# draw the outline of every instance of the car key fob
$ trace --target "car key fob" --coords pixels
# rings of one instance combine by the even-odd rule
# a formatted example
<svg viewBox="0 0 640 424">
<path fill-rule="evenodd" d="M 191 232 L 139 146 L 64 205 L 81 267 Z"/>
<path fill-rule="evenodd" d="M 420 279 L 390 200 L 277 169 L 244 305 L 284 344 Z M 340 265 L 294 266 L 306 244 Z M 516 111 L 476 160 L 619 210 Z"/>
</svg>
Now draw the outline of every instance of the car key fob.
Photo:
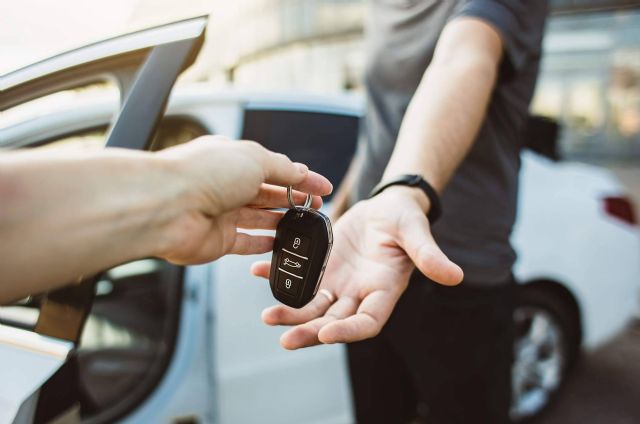
<svg viewBox="0 0 640 424">
<path fill-rule="evenodd" d="M 292 206 L 277 225 L 269 281 L 272 292 L 275 298 L 286 305 L 296 308 L 301 308 L 312 300 L 316 294 L 322 278 L 330 253 L 333 241 L 331 224 L 328 216 L 310 207 L 312 197 L 308 195 L 304 206 L 300 207 L 294 204 L 291 193 L 291 186 L 288 190 L 289 202 Z"/>
</svg>

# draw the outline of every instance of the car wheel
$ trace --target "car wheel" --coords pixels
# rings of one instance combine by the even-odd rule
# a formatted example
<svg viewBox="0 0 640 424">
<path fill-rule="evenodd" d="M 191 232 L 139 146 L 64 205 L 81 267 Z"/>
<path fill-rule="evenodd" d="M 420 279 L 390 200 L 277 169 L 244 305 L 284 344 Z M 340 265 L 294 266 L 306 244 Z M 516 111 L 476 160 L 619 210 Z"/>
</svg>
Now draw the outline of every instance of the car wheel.
<svg viewBox="0 0 640 424">
<path fill-rule="evenodd" d="M 515 331 L 514 352 L 514 362 L 512 368 L 512 404 L 510 414 L 514 422 L 527 421 L 541 414 L 554 400 L 576 358 L 579 347 L 580 334 L 579 319 L 571 305 L 558 291 L 536 286 L 526 286 L 519 288 L 514 316 Z"/>
</svg>

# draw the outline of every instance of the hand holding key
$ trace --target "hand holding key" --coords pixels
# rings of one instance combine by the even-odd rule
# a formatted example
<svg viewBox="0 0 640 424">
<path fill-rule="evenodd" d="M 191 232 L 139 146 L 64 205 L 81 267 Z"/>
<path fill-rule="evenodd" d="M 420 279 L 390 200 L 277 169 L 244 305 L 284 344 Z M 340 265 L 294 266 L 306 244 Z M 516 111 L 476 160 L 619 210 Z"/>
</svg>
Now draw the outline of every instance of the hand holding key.
<svg viewBox="0 0 640 424">
<path fill-rule="evenodd" d="M 93 275 L 105 269 L 140 258 L 157 257 L 181 264 L 191 264 L 212 261 L 227 253 L 246 254 L 267 252 L 272 249 L 273 237 L 242 233 L 239 229 L 274 229 L 284 214 L 264 209 L 288 206 L 287 185 L 314 195 L 313 206 L 318 207 L 322 204 L 319 196 L 329 194 L 332 188 L 327 179 L 308 170 L 305 165 L 293 163 L 284 155 L 271 152 L 254 142 L 234 141 L 225 138 L 208 136 L 158 152 L 142 152 L 123 149 L 84 149 L 60 152 L 30 151 L 0 154 L 0 186 L 15 188 L 15 193 L 1 198 L 0 247 L 0 279 L 11 283 L 0 287 L 0 301 L 7 302 L 64 285 L 84 275 Z M 296 202 L 303 202 L 307 194 L 294 192 Z"/>
<path fill-rule="evenodd" d="M 168 172 L 173 172 L 176 181 L 182 182 L 183 191 L 175 201 L 181 203 L 179 209 L 157 212 L 163 214 L 173 213 L 177 216 L 164 217 L 167 222 L 163 233 L 168 235 L 156 255 L 175 263 L 197 263 L 208 262 L 226 254 L 253 254 L 269 252 L 272 248 L 274 238 L 270 236 L 251 235 L 238 231 L 238 229 L 274 229 L 283 216 L 283 212 L 267 210 L 266 208 L 279 208 L 288 206 L 286 185 L 301 191 L 294 191 L 293 198 L 298 202 L 304 201 L 307 193 L 313 194 L 312 206 L 319 207 L 322 203 L 320 196 L 329 194 L 333 188 L 325 177 L 308 170 L 305 165 L 291 162 L 285 155 L 269 151 L 255 142 L 241 141 L 232 141 L 224 137 L 201 137 L 187 144 L 157 152 L 158 156 L 168 164 Z"/>
<path fill-rule="evenodd" d="M 430 279 L 445 285 L 456 285 L 462 280 L 462 270 L 445 256 L 435 242 L 431 234 L 428 220 L 417 202 L 399 189 L 390 189 L 371 199 L 360 202 L 347 212 L 335 225 L 333 248 L 320 289 L 321 295 L 316 296 L 309 304 L 298 310 L 280 304 L 263 311 L 263 321 L 270 325 L 295 325 L 281 336 L 281 344 L 289 350 L 324 343 L 352 342 L 372 337 L 378 334 L 389 317 L 397 301 L 406 288 L 411 274 L 416 266 Z M 269 274 L 269 263 L 255 263 L 252 269 L 252 273 L 266 278 Z"/>
</svg>

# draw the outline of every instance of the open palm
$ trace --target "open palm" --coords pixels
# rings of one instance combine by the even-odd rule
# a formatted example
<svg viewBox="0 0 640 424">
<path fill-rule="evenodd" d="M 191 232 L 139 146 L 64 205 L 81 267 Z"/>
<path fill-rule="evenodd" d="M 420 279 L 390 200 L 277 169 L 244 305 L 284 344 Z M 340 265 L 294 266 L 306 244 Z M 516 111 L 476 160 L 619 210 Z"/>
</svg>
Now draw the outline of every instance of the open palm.
<svg viewBox="0 0 640 424">
<path fill-rule="evenodd" d="M 334 245 L 321 287 L 333 295 L 337 301 L 331 302 L 328 296 L 319 295 L 301 310 L 279 305 L 263 311 L 263 320 L 270 325 L 296 325 L 282 335 L 281 342 L 285 348 L 292 349 L 323 343 L 352 342 L 372 337 L 378 334 L 388 319 L 399 298 L 406 288 L 411 274 L 416 266 L 428 277 L 439 283 L 450 285 L 459 283 L 462 278 L 462 270 L 446 258 L 436 244 L 431 235 L 428 221 L 416 202 L 402 193 L 390 190 L 372 199 L 358 203 L 337 222 L 334 231 Z M 268 264 L 256 263 L 252 270 L 254 274 L 268 278 Z"/>
</svg>

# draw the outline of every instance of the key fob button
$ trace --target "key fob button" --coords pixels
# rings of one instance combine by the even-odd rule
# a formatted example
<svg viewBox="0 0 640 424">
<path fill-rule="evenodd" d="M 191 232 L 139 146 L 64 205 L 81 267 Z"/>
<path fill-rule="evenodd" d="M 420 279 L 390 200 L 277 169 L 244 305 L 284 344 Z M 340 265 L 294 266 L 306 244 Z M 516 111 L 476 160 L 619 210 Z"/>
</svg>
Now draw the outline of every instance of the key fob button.
<svg viewBox="0 0 640 424">
<path fill-rule="evenodd" d="M 307 265 L 307 260 L 301 257 L 290 254 L 285 251 L 283 251 L 280 257 L 279 267 L 283 270 L 291 273 L 302 278 L 305 276 Z"/>
<path fill-rule="evenodd" d="M 277 289 L 282 292 L 294 297 L 298 295 L 299 288 L 302 284 L 303 280 L 298 278 L 297 277 L 278 270 Z"/>
<path fill-rule="evenodd" d="M 285 249 L 293 253 L 304 256 L 304 257 L 308 257 L 311 240 L 299 233 L 294 231 L 288 231 L 285 239 L 284 248 Z"/>
</svg>

